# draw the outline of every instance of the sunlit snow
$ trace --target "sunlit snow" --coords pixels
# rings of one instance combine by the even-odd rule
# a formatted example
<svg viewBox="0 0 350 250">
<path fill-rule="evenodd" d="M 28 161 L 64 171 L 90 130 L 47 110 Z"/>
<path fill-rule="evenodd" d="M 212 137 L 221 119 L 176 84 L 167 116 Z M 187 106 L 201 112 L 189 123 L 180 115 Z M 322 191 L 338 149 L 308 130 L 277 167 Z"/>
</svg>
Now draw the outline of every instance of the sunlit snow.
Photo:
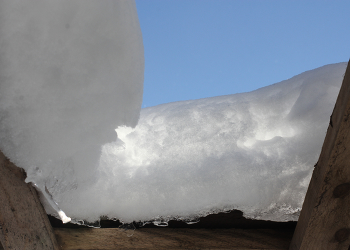
<svg viewBox="0 0 350 250">
<path fill-rule="evenodd" d="M 135 129 L 123 128 L 117 129 L 119 140 L 113 143 L 105 145 L 101 159 L 99 185 L 103 194 L 99 199 L 99 203 L 109 205 L 98 208 L 101 214 L 105 214 L 128 221 L 137 220 L 167 219 L 172 217 L 191 218 L 209 213 L 234 209 L 242 210 L 245 216 L 250 218 L 280 221 L 297 220 L 311 176 L 313 168 L 317 161 L 346 67 L 346 62 L 326 66 L 306 72 L 285 81 L 248 93 L 239 94 L 165 104 L 141 110 L 140 120 Z"/>
</svg>

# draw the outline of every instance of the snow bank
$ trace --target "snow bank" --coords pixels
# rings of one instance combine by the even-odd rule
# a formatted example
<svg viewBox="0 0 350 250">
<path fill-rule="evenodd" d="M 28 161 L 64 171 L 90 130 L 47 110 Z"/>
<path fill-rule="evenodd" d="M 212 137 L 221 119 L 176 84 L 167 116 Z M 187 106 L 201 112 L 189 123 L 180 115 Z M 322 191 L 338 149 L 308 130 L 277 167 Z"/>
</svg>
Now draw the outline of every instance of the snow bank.
<svg viewBox="0 0 350 250">
<path fill-rule="evenodd" d="M 96 174 L 102 145 L 117 139 L 115 128 L 120 125 L 135 126 L 138 120 L 142 101 L 144 60 L 142 38 L 136 10 L 135 2 L 130 0 L 112 1 L 103 1 L 85 0 L 81 1 L 43 0 L 24 1 L 20 0 L 0 1 L 0 148 L 16 165 L 25 169 L 28 175 L 27 181 L 35 182 L 39 187 L 47 186 L 54 198 L 59 194 L 64 194 L 72 190 L 80 190 L 96 181 Z M 84 204 L 89 205 L 89 200 L 94 198 L 93 194 Z"/>
<path fill-rule="evenodd" d="M 128 222 L 134 220 L 166 220 L 170 218 L 194 218 L 199 215 L 232 209 L 242 210 L 245 216 L 250 218 L 279 221 L 297 220 L 311 176 L 313 168 L 317 161 L 346 67 L 346 63 L 339 63 L 308 71 L 285 81 L 247 93 L 171 103 L 148 108 L 142 110 L 140 120 L 135 129 L 117 128 L 119 140 L 104 146 L 100 167 L 100 175 L 98 187 L 101 194 L 96 201 L 105 206 L 95 206 L 94 211 L 98 214 L 106 214 Z M 74 214 L 78 215 L 79 208 Z"/>
</svg>

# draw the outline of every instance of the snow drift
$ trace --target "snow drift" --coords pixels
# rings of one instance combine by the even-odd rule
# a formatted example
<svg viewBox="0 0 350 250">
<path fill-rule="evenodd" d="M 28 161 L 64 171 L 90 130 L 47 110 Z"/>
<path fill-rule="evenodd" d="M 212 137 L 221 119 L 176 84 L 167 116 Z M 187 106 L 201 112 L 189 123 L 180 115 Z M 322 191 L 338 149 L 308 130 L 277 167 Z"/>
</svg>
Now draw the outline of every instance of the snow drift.
<svg viewBox="0 0 350 250">
<path fill-rule="evenodd" d="M 119 140 L 104 146 L 99 169 L 100 175 L 96 190 L 100 190 L 96 202 L 105 206 L 94 207 L 94 215 L 104 214 L 129 222 L 133 220 L 149 220 L 164 221 L 174 218 L 191 219 L 210 213 L 235 209 L 243 210 L 245 216 L 249 218 L 279 221 L 297 220 L 301 209 L 314 166 L 318 159 L 334 105 L 340 88 L 347 63 L 340 63 L 326 66 L 300 74 L 290 79 L 252 92 L 165 104 L 149 108 L 142 109 L 139 123 L 134 130 L 121 127 L 117 129 Z M 74 215 L 78 216 L 79 209 L 75 208 Z M 67 211 L 71 211 L 71 207 L 67 203 Z"/>
</svg>

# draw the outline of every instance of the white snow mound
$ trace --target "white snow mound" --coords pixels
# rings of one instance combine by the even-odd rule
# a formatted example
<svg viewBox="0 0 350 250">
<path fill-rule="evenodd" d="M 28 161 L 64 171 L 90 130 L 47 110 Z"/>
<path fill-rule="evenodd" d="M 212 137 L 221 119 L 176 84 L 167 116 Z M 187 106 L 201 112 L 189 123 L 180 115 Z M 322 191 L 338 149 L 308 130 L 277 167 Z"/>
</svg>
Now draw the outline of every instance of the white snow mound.
<svg viewBox="0 0 350 250">
<path fill-rule="evenodd" d="M 103 144 L 117 140 L 115 128 L 121 125 L 136 126 L 138 120 L 142 102 L 144 62 L 142 37 L 136 9 L 135 2 L 130 0 L 110 1 L 83 0 L 77 1 L 49 0 L 36 0 L 30 1 L 13 0 L 0 2 L 0 148 L 16 165 L 25 169 L 29 178 L 25 181 L 36 183 L 39 188 L 47 187 L 58 204 L 61 198 L 73 203 L 68 193 L 74 190 L 78 192 L 96 181 L 96 173 Z M 87 207 L 94 198 L 93 194 L 82 203 Z"/>
<path fill-rule="evenodd" d="M 242 210 L 247 218 L 281 221 L 297 220 L 311 176 L 313 168 L 318 159 L 334 105 L 340 88 L 347 63 L 340 63 L 326 66 L 303 73 L 285 81 L 247 93 L 171 103 L 142 109 L 139 123 L 134 130 L 122 127 L 117 129 L 119 140 L 104 146 L 100 167 L 100 175 L 98 187 L 100 195 L 97 203 L 105 206 L 95 207 L 97 214 L 105 214 L 129 222 L 133 220 L 167 220 L 171 218 L 185 218 L 190 219 L 200 215 L 232 209 Z"/>
</svg>

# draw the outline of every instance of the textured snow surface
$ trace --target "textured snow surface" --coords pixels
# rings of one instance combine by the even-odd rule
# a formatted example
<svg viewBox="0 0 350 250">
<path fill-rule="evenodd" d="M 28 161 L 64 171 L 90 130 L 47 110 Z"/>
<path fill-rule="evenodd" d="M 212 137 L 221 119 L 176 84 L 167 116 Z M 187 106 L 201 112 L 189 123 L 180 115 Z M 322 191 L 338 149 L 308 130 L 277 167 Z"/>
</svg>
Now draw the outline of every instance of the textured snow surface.
<svg viewBox="0 0 350 250">
<path fill-rule="evenodd" d="M 259 219 L 280 221 L 297 220 L 311 176 L 313 168 L 318 159 L 334 105 L 343 79 L 346 63 L 339 63 L 308 71 L 285 81 L 247 93 L 171 103 L 142 109 L 139 123 L 134 130 L 127 128 L 117 128 L 119 141 L 105 145 L 100 165 L 101 175 L 98 186 L 101 193 L 97 203 L 107 205 L 98 207 L 100 213 L 119 218 L 125 221 L 140 220 L 166 220 L 172 217 L 191 218 L 213 212 L 224 211 L 235 208 L 243 211 L 246 217 Z"/>
<path fill-rule="evenodd" d="M 27 181 L 33 181 L 44 193 L 45 185 L 59 205 L 60 198 L 75 204 L 68 194 L 72 190 L 82 190 L 96 182 L 96 173 L 103 144 L 117 140 L 115 129 L 119 125 L 135 126 L 138 120 L 142 102 L 144 62 L 142 37 L 134 0 L 115 1 L 75 0 L 34 0 L 30 1 L 16 0 L 0 1 L 0 148 L 16 165 L 25 169 L 28 175 Z M 93 194 L 84 200 L 79 200 L 80 205 L 88 206 L 94 198 Z"/>
</svg>

